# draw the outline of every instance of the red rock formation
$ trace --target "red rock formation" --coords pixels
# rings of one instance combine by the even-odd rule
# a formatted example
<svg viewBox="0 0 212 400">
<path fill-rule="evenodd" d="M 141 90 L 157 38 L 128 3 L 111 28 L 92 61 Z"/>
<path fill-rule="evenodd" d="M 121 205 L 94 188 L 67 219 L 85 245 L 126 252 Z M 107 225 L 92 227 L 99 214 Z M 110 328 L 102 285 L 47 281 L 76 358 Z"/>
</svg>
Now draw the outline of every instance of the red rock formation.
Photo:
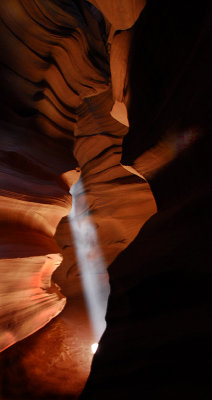
<svg viewBox="0 0 212 400">
<path fill-rule="evenodd" d="M 211 229 L 211 160 L 210 151 L 212 122 L 211 115 L 212 96 L 211 53 L 212 33 L 211 28 L 212 10 L 210 1 L 183 1 L 149 1 L 136 25 L 130 51 L 129 85 L 130 93 L 128 112 L 130 129 L 123 142 L 122 162 L 149 180 L 159 210 L 144 225 L 135 239 L 116 259 L 108 269 L 111 288 L 106 316 L 107 327 L 101 339 L 91 367 L 91 373 L 81 399 L 91 400 L 106 399 L 193 399 L 212 398 L 211 371 L 212 338 L 211 253 L 210 233 Z"/>
<path fill-rule="evenodd" d="M 95 5 L 102 12 L 104 16 L 111 24 L 115 30 L 125 30 L 131 28 L 134 24 L 139 16 L 140 13 L 146 4 L 146 0 L 106 0 L 91 0 L 91 3 Z"/>
<path fill-rule="evenodd" d="M 1 19 L 1 119 L 8 122 L 2 123 L 1 132 L 1 221 L 2 225 L 1 236 L 1 273 L 3 277 L 1 281 L 1 350 L 39 329 L 64 308 L 65 300 L 51 285 L 51 275 L 61 262 L 60 252 L 53 237 L 58 223 L 70 211 L 71 205 L 70 187 L 78 179 L 79 171 L 75 169 L 77 164 L 72 154 L 73 148 L 73 132 L 77 117 L 76 110 L 86 96 L 103 91 L 108 86 L 103 59 L 105 54 L 104 45 L 98 38 L 98 24 L 85 5 L 82 10 L 73 4 L 72 9 L 74 16 L 55 3 L 38 1 L 9 1 L 0 5 Z M 92 22 L 92 30 L 86 35 L 86 26 Z M 88 55 L 96 48 L 96 56 L 91 59 Z"/>
<path fill-rule="evenodd" d="M 78 164 L 82 171 L 82 177 L 87 199 L 84 203 L 85 193 L 75 191 L 80 213 L 89 211 L 94 221 L 107 265 L 132 241 L 145 221 L 156 209 L 148 184 L 131 175 L 120 166 L 122 139 L 128 130 L 111 117 L 110 113 L 119 88 L 113 84 L 113 101 L 110 80 L 109 51 L 114 29 L 108 22 L 104 23 L 101 15 L 86 2 L 70 2 L 69 6 L 59 1 L 27 0 L 11 0 L 0 4 L 1 28 L 1 94 L 0 98 L 1 128 L 1 192 L 0 213 L 2 225 L 1 236 L 1 307 L 0 311 L 1 339 L 1 350 L 29 335 L 40 328 L 61 311 L 66 301 L 51 281 L 51 275 L 62 259 L 54 237 L 59 222 L 71 209 L 70 187 L 79 177 Z M 68 243 L 72 250 L 61 269 L 55 272 L 55 279 L 61 284 L 64 294 L 70 297 L 81 295 L 81 285 L 72 242 L 68 236 L 70 227 L 66 221 Z M 119 63 L 111 57 L 112 80 L 119 72 Z M 41 334 L 41 346 L 37 353 L 40 359 L 46 336 Z M 66 389 L 68 393 L 79 390 L 69 384 Z M 121 80 L 125 81 L 126 55 Z M 11 349 L 11 356 L 25 345 Z M 127 24 L 132 24 L 136 18 L 133 13 Z M 88 369 L 87 365 L 81 378 L 85 380 Z M 59 381 L 56 391 L 64 393 Z M 116 38 L 111 52 L 116 55 L 116 42 Z M 37 382 L 45 386 L 43 378 L 39 376 Z M 59 235 L 58 242 L 65 247 L 65 243 Z M 25 368 L 35 367 L 26 361 Z"/>
<path fill-rule="evenodd" d="M 53 238 L 57 226 L 62 217 L 66 215 L 71 206 L 71 197 L 66 186 L 61 177 L 61 168 L 65 154 L 63 147 L 58 145 L 56 149 L 49 139 L 31 131 L 20 129 L 13 125 L 4 124 L 1 129 L 1 187 L 0 191 L 1 201 L 1 292 L 1 309 L 0 313 L 1 327 L 1 349 L 5 348 L 45 325 L 49 320 L 60 312 L 64 306 L 65 300 L 51 282 L 51 275 L 61 262 L 62 258 L 58 246 Z M 56 155 L 60 146 L 63 153 L 63 159 L 59 168 L 55 167 L 55 162 L 59 160 Z M 48 154 L 46 151 L 48 145 Z"/>
<path fill-rule="evenodd" d="M 62 316 L 31 337 L 3 353 L 3 368 L 7 363 L 13 366 L 5 373 L 4 396 L 13 398 L 47 397 L 71 395 L 78 396 L 87 376 L 91 359 L 89 348 L 92 337 L 91 328 L 82 299 L 81 271 L 76 258 L 75 244 L 70 230 L 70 217 L 65 219 L 71 208 L 70 186 L 77 181 L 81 169 L 83 186 L 75 185 L 76 214 L 71 219 L 76 222 L 84 215 L 92 218 L 109 272 L 111 290 L 106 318 L 107 327 L 92 365 L 91 373 L 82 398 L 89 399 L 123 399 L 136 398 L 139 389 L 141 397 L 168 398 L 211 398 L 210 366 L 211 350 L 211 274 L 207 236 L 209 201 L 211 197 L 209 182 L 210 159 L 208 141 L 211 128 L 211 58 L 208 54 L 208 44 L 211 38 L 211 7 L 208 1 L 175 1 L 173 13 L 169 1 L 149 1 L 145 7 L 145 1 L 94 0 L 90 3 L 85 1 L 39 0 L 9 0 L 0 3 L 1 29 L 0 43 L 1 51 L 0 111 L 1 119 L 0 180 L 0 216 L 1 220 L 0 265 L 0 339 L 1 350 L 22 339 L 39 329 L 62 310 L 66 301 L 51 280 L 52 273 L 70 302 Z M 120 165 L 121 157 L 123 165 L 149 181 L 157 202 L 158 212 L 149 219 L 156 209 L 150 188 L 145 180 L 132 175 Z M 61 270 L 57 268 L 62 259 L 55 238 L 57 228 L 56 238 L 65 255 Z M 102 291 L 105 287 L 105 271 L 102 275 Z M 88 256 L 94 259 L 98 256 L 93 250 Z M 14 379 L 18 388 L 11 388 Z M 134 24 L 143 9 L 140 19 Z"/>
</svg>

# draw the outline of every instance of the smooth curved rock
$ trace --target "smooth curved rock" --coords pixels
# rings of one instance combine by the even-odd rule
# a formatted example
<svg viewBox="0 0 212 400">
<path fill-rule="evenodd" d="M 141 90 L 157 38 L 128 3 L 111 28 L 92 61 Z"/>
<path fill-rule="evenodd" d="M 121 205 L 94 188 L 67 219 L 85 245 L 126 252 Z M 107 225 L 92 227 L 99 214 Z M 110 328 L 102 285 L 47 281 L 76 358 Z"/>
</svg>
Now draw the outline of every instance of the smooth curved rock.
<svg viewBox="0 0 212 400">
<path fill-rule="evenodd" d="M 86 217 L 89 212 L 95 226 L 107 267 L 135 237 L 144 223 L 156 210 L 155 203 L 148 184 L 127 172 L 120 165 L 123 138 L 128 129 L 112 118 L 110 113 L 114 103 L 111 84 L 110 61 L 110 45 L 114 30 L 96 9 L 87 2 L 73 2 L 34 0 L 30 3 L 26 0 L 11 0 L 0 5 L 1 19 L 1 59 L 3 63 L 1 70 L 1 112 L 3 145 L 1 149 L 2 207 L 1 217 L 5 227 L 2 236 L 2 260 L 8 260 L 1 266 L 5 284 L 2 290 L 5 301 L 1 311 L 1 319 L 6 334 L 2 340 L 4 348 L 34 332 L 45 324 L 63 308 L 64 300 L 51 284 L 51 274 L 61 259 L 54 237 L 59 220 L 70 212 L 71 205 L 70 188 L 82 172 L 83 192 L 77 184 L 74 189 L 77 202 L 77 211 Z M 70 223 L 66 217 L 57 230 L 57 241 L 68 255 L 61 268 L 55 270 L 54 277 L 70 300 L 82 296 L 81 278 L 70 230 Z M 17 369 L 24 364 L 27 375 L 38 384 L 44 385 L 41 392 L 45 394 L 46 370 L 37 376 L 34 370 L 36 361 L 30 366 L 31 348 L 27 343 L 36 343 L 36 338 L 41 338 L 41 345 L 36 353 L 42 361 L 47 328 L 26 341 L 25 360 L 16 365 Z M 111 68 L 114 79 L 112 83 L 113 91 L 123 95 L 126 72 L 127 52 L 123 53 L 121 83 L 115 86 L 119 70 L 117 55 L 121 53 L 119 43 L 119 51 L 112 45 L 115 69 Z M 80 344 L 78 332 L 73 327 L 73 318 L 68 340 L 75 343 L 75 352 L 60 343 L 75 375 L 75 363 L 84 345 Z M 24 347 L 24 342 L 7 350 L 5 357 L 21 352 Z M 64 394 L 65 389 L 70 394 L 73 388 L 70 381 L 64 389 L 61 379 L 55 392 Z M 80 379 L 85 380 L 88 372 L 88 360 L 83 365 L 79 356 L 81 370 Z M 80 326 L 80 331 L 86 343 L 86 355 L 88 351 L 87 327 Z M 128 34 L 122 34 L 121 46 L 129 47 Z M 51 355 L 46 355 L 47 363 L 50 357 L 58 357 L 57 349 L 52 349 Z M 18 274 L 11 275 L 11 267 L 17 268 Z M 66 239 L 59 233 L 64 225 Z M 13 298 L 19 299 L 18 307 Z M 61 368 L 66 364 L 59 360 Z M 54 321 L 52 326 L 58 326 L 58 322 Z M 83 386 L 79 382 L 77 391 Z M 11 296 L 7 295 L 11 286 Z M 52 337 L 55 342 L 53 329 Z M 50 386 L 48 378 L 48 391 Z"/>
<path fill-rule="evenodd" d="M 12 125 L 6 124 L 1 128 L 2 142 L 1 140 L 0 205 L 1 231 L 0 236 L 0 268 L 1 280 L 0 299 L 1 309 L 0 314 L 1 336 L 0 344 L 2 350 L 32 333 L 48 322 L 62 310 L 65 304 L 65 299 L 51 282 L 52 273 L 60 264 L 62 260 L 57 244 L 53 238 L 58 223 L 68 212 L 71 206 L 71 198 L 68 188 L 61 178 L 61 174 L 65 166 L 64 157 L 59 166 L 52 169 L 58 157 L 55 157 L 55 148 L 49 139 L 29 131 L 25 131 Z M 46 155 L 46 145 L 48 145 L 48 155 Z"/>
<path fill-rule="evenodd" d="M 172 2 L 152 0 L 147 5 L 142 15 L 137 22 L 131 45 L 129 78 L 130 98 L 128 109 L 130 128 L 128 134 L 124 137 L 122 163 L 148 178 L 157 206 L 157 213 L 150 217 L 133 241 L 115 260 L 108 269 L 111 289 L 106 316 L 107 326 L 93 360 L 90 376 L 80 399 L 92 400 L 105 399 L 189 399 L 209 399 L 212 395 L 211 370 L 212 338 L 212 301 L 211 290 L 212 280 L 211 234 L 211 150 L 212 62 L 211 53 L 212 33 L 211 29 L 212 9 L 210 1 L 176 1 Z"/>
<path fill-rule="evenodd" d="M 69 213 L 71 206 L 70 188 L 80 175 L 76 160 L 73 156 L 74 128 L 77 118 L 77 109 L 85 97 L 108 89 L 109 69 L 105 60 L 106 50 L 101 37 L 98 23 L 89 11 L 89 7 L 83 2 L 79 5 L 73 3 L 67 9 L 56 2 L 28 1 L 11 0 L 0 5 L 1 21 L 1 97 L 1 131 L 0 214 L 2 226 L 1 239 L 1 273 L 3 285 L 1 293 L 1 312 L 0 316 L 1 334 L 1 350 L 32 333 L 44 325 L 61 311 L 66 301 L 58 291 L 51 287 L 51 275 L 62 260 L 59 250 L 53 238 L 58 224 L 63 217 Z"/>
<path fill-rule="evenodd" d="M 139 15 L 145 6 L 147 0 L 91 0 L 90 2 L 100 9 L 105 17 L 112 25 L 116 30 L 125 30 L 131 28 L 134 24 L 139 16 Z"/>
</svg>

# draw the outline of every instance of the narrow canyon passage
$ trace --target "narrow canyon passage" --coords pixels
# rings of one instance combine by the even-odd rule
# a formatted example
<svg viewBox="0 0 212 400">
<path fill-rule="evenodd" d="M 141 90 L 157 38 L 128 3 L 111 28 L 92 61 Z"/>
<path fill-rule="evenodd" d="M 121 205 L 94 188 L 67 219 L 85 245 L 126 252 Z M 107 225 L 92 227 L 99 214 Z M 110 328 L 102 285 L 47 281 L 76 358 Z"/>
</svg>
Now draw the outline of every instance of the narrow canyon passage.
<svg viewBox="0 0 212 400">
<path fill-rule="evenodd" d="M 211 218 L 210 148 L 211 114 L 211 30 L 212 10 L 210 1 L 182 1 L 130 0 L 8 0 L 0 4 L 0 288 L 0 400 L 60 400 L 81 398 L 86 400 L 177 399 L 210 400 L 212 395 L 211 374 L 211 242 L 210 238 Z M 92 347 L 96 342 L 99 346 L 93 357 Z"/>
</svg>

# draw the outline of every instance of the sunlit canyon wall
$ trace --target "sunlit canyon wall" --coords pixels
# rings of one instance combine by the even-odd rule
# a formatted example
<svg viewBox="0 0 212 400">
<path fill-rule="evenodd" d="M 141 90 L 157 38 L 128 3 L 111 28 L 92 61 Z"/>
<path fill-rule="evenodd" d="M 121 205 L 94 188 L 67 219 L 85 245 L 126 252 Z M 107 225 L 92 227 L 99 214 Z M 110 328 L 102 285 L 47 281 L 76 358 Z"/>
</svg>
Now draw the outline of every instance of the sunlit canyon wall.
<svg viewBox="0 0 212 400">
<path fill-rule="evenodd" d="M 77 248 L 78 238 L 74 226 L 83 228 L 85 221 L 91 220 L 101 251 L 105 267 L 109 267 L 110 295 L 106 317 L 107 327 L 93 361 L 91 373 L 82 398 L 94 400 L 136 398 L 138 391 L 143 398 L 201 398 L 202 393 L 209 393 L 210 385 L 207 375 L 210 354 L 210 263 L 207 231 L 210 194 L 209 178 L 210 162 L 208 141 L 211 124 L 210 116 L 211 62 L 208 50 L 210 41 L 211 9 L 209 2 L 174 2 L 173 11 L 168 1 L 145 1 L 82 1 L 9 0 L 0 4 L 1 28 L 1 96 L 1 208 L 1 290 L 0 317 L 2 350 L 43 327 L 68 304 L 62 315 L 36 334 L 3 352 L 11 371 L 6 380 L 8 387 L 14 383 L 18 387 L 10 390 L 11 400 L 24 398 L 23 381 L 28 391 L 26 396 L 37 399 L 79 395 L 89 371 L 91 358 L 88 354 L 89 320 L 81 301 L 84 289 Z M 107 285 L 107 274 L 99 270 L 102 291 Z M 19 368 L 24 377 L 20 382 L 15 377 Z M 94 248 L 87 261 L 98 258 Z M 70 214 L 72 203 L 70 189 L 74 196 L 74 213 Z M 202 354 L 208 355 L 204 368 Z M 52 273 L 61 290 L 52 281 Z"/>
<path fill-rule="evenodd" d="M 62 220 L 62 225 L 58 225 L 63 217 L 70 213 L 72 205 L 70 190 L 80 177 L 83 184 L 75 187 L 76 211 L 82 215 L 90 214 L 106 269 L 115 258 L 134 238 L 142 225 L 155 210 L 155 204 L 148 183 L 132 175 L 120 165 L 122 140 L 129 128 L 112 118 L 111 113 L 122 122 L 127 123 L 126 109 L 122 105 L 130 37 L 128 33 L 113 40 L 115 30 L 121 28 L 131 28 L 144 4 L 137 2 L 136 9 L 127 13 L 125 8 L 120 15 L 118 6 L 113 12 L 116 22 L 105 20 L 100 12 L 85 1 L 71 2 L 65 5 L 59 1 L 24 1 L 15 0 L 0 3 L 1 27 L 1 82 L 0 108 L 1 120 L 1 240 L 0 343 L 3 350 L 43 327 L 65 307 L 66 299 L 73 305 L 70 329 L 59 321 L 35 339 L 7 351 L 12 378 L 5 378 L 13 396 L 24 396 L 24 390 L 16 387 L 22 385 L 13 378 L 22 367 L 28 374 L 35 396 L 52 390 L 64 394 L 79 391 L 86 379 L 91 358 L 86 361 L 78 354 L 85 349 L 76 341 L 80 334 L 74 327 L 76 315 L 85 313 L 83 306 L 79 306 L 76 299 L 82 296 L 82 285 L 71 228 L 70 217 Z M 63 377 L 73 373 L 75 383 L 62 384 L 60 378 L 51 378 L 53 367 L 59 363 L 67 370 Z M 64 347 L 62 329 L 71 337 L 76 349 Z M 47 347 L 47 341 L 53 343 L 58 336 L 58 350 Z M 50 372 L 48 380 L 43 369 L 39 376 L 39 362 L 45 364 L 45 370 Z M 102 278 L 102 291 L 107 283 L 107 275 L 105 271 Z M 25 354 L 22 361 L 17 361 L 17 355 L 21 352 Z M 62 287 L 62 291 L 51 279 L 54 271 L 54 280 Z M 62 261 L 62 251 L 65 257 L 61 268 L 57 269 Z M 45 353 L 46 365 L 40 356 Z M 81 333 L 86 319 L 83 315 Z M 131 10 L 131 5 L 126 3 L 127 10 Z M 86 331 L 85 327 L 84 340 L 86 344 Z M 66 360 L 61 359 L 61 353 Z"/>
</svg>

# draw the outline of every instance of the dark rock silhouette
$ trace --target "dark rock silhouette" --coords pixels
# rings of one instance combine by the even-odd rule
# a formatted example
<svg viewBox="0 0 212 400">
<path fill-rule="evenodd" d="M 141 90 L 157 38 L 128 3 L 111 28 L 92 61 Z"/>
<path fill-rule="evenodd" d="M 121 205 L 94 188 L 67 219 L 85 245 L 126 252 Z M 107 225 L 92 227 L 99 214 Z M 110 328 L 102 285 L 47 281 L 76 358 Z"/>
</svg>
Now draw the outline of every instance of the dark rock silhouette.
<svg viewBox="0 0 212 400">
<path fill-rule="evenodd" d="M 75 186 L 76 214 L 92 217 L 109 275 L 110 293 L 106 316 L 107 325 L 92 363 L 90 375 L 80 398 L 85 399 L 207 399 L 211 398 L 211 267 L 210 244 L 211 210 L 210 158 L 211 112 L 211 30 L 212 10 L 210 2 L 154 0 L 120 1 L 8 0 L 0 4 L 1 91 L 0 98 L 1 140 L 0 145 L 1 179 L 0 196 L 1 240 L 0 245 L 0 338 L 1 350 L 14 345 L 2 353 L 1 362 L 3 374 L 2 390 L 3 400 L 26 398 L 78 398 L 88 376 L 91 360 L 90 348 L 93 338 L 92 328 L 87 314 L 73 236 L 68 217 L 72 203 L 70 188 L 81 176 L 83 190 L 79 184 Z M 50 320 L 62 311 L 67 297 L 68 301 L 63 313 L 49 324 Z M 102 279 L 102 291 L 107 284 L 106 272 Z M 53 281 L 61 285 L 61 292 Z"/>
</svg>

